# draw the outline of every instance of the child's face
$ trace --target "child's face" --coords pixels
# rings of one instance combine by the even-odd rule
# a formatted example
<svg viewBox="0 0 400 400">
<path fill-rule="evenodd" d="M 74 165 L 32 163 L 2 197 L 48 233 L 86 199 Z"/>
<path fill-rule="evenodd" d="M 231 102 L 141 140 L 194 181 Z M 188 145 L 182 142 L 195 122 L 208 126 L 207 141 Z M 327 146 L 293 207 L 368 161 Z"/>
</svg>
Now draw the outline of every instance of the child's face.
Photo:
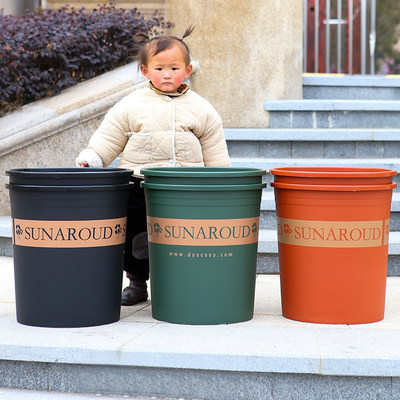
<svg viewBox="0 0 400 400">
<path fill-rule="evenodd" d="M 182 84 L 183 80 L 190 76 L 192 69 L 192 64 L 186 65 L 183 51 L 178 44 L 157 54 L 149 58 L 148 66 L 141 65 L 141 71 L 146 78 L 151 80 L 152 84 L 158 89 L 165 92 L 174 92 Z"/>
</svg>

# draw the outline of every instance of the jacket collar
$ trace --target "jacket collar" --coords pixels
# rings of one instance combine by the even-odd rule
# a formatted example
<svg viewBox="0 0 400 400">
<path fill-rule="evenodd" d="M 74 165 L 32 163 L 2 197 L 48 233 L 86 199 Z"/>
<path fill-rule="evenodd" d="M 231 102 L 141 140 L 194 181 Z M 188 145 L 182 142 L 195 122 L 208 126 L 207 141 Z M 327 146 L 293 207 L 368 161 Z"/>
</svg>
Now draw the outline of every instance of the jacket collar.
<svg viewBox="0 0 400 400">
<path fill-rule="evenodd" d="M 151 89 L 157 93 L 169 96 L 174 97 L 180 96 L 188 92 L 190 88 L 190 86 L 184 83 L 183 83 L 179 86 L 175 92 L 164 92 L 158 89 L 153 85 L 151 81 L 149 81 L 149 85 L 150 89 Z"/>
</svg>

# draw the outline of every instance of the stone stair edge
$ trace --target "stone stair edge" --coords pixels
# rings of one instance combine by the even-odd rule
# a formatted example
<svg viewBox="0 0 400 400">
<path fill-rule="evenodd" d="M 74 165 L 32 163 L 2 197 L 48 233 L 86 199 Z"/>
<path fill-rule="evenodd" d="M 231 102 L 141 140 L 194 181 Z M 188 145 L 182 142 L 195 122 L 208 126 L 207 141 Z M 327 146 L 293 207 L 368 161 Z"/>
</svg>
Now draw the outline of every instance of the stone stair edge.
<svg viewBox="0 0 400 400">
<path fill-rule="evenodd" d="M 275 205 L 274 192 L 271 190 L 263 190 L 262 194 L 261 203 L 260 207 L 261 211 L 275 211 Z M 11 235 L 11 216 L 7 215 L 8 216 L 0 216 L 0 236 L 4 236 Z M 400 211 L 400 192 L 394 191 L 392 195 L 392 203 L 391 210 L 396 212 Z"/>
<path fill-rule="evenodd" d="M 28 144 L 42 140 L 68 128 L 75 126 L 79 123 L 91 118 L 96 115 L 101 115 L 119 99 L 144 85 L 146 81 L 140 78 L 135 79 L 136 64 L 130 64 L 119 69 L 114 70 L 88 81 L 83 82 L 64 90 L 59 95 L 39 100 L 33 103 L 25 105 L 21 109 L 6 115 L 0 119 L 0 157 L 24 147 Z M 128 77 L 130 71 L 131 78 Z"/>
<path fill-rule="evenodd" d="M 372 159 L 347 159 L 328 158 L 324 159 L 318 158 L 309 158 L 305 159 L 295 158 L 284 158 L 280 159 L 272 158 L 254 158 L 249 159 L 247 158 L 231 157 L 232 166 L 241 167 L 255 167 L 264 169 L 268 171 L 273 168 L 289 166 L 326 166 L 355 167 L 362 167 L 371 168 L 369 167 L 394 169 L 400 172 L 400 158 Z"/>
<path fill-rule="evenodd" d="M 348 99 L 282 99 L 280 100 L 268 100 L 264 101 L 264 110 L 269 111 L 296 112 L 297 111 L 309 112 L 322 111 L 355 111 L 360 112 L 364 111 L 391 112 L 396 112 L 400 111 L 400 102 L 395 100 L 370 100 Z"/>
<path fill-rule="evenodd" d="M 275 212 L 276 208 L 274 194 L 274 190 L 263 190 L 261 199 L 260 208 L 260 212 Z M 0 216 L 0 237 L 11 238 L 12 234 L 12 221 L 11 216 Z M 400 192 L 394 191 L 392 195 L 391 212 L 400 212 Z"/>
<path fill-rule="evenodd" d="M 372 76 L 364 75 L 351 75 L 329 74 L 303 74 L 303 86 L 333 86 L 346 87 L 350 86 L 365 87 L 400 87 L 400 75 L 376 75 Z"/>
<path fill-rule="evenodd" d="M 274 192 L 271 190 L 268 191 L 264 190 L 262 194 L 261 207 L 261 211 L 275 211 L 275 205 Z M 397 212 L 400 211 L 400 192 L 393 192 L 392 197 L 391 211 Z"/>
<path fill-rule="evenodd" d="M 11 387 L 13 388 L 0 387 L 0 399 L 9 400 L 45 400 L 43 399 L 52 400 L 124 400 L 180 400 L 176 398 L 163 398 L 151 396 L 152 397 L 136 396 L 129 396 L 129 398 L 125 395 L 112 395 L 97 393 L 83 393 L 67 392 L 48 390 L 43 390 L 19 388 Z"/>
<path fill-rule="evenodd" d="M 400 141 L 400 129 L 392 128 L 386 128 L 376 129 L 372 128 L 368 129 L 358 128 L 225 128 L 224 130 L 226 141 L 288 141 L 292 140 L 303 141 Z"/>
<path fill-rule="evenodd" d="M 278 252 L 277 231 L 273 229 L 260 229 L 259 234 L 258 253 L 272 253 L 277 254 Z M 400 232 L 396 231 L 390 231 L 389 235 L 388 254 L 390 256 L 396 256 L 400 255 Z"/>
<path fill-rule="evenodd" d="M 42 99 L 24 106 L 19 110 L 10 113 L 0 118 L 1 138 L 9 136 L 29 127 L 32 127 L 50 119 L 57 117 L 64 113 L 94 102 L 137 84 L 144 82 L 146 80 L 137 72 L 137 62 L 134 62 L 108 72 L 102 75 L 77 84 L 64 90 L 59 94 L 51 97 Z M 15 121 L 19 122 L 17 125 Z"/>
</svg>

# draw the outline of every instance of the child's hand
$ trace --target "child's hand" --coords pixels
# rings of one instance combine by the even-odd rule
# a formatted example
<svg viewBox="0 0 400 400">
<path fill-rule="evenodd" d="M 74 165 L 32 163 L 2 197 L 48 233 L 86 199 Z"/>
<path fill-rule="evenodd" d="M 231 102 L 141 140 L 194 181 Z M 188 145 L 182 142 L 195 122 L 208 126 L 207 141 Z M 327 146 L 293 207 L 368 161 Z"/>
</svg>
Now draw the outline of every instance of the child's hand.
<svg viewBox="0 0 400 400">
<path fill-rule="evenodd" d="M 80 152 L 80 153 L 76 159 L 76 166 L 80 167 L 91 168 L 103 168 L 103 163 L 100 157 L 97 153 L 90 149 L 85 149 Z"/>
</svg>

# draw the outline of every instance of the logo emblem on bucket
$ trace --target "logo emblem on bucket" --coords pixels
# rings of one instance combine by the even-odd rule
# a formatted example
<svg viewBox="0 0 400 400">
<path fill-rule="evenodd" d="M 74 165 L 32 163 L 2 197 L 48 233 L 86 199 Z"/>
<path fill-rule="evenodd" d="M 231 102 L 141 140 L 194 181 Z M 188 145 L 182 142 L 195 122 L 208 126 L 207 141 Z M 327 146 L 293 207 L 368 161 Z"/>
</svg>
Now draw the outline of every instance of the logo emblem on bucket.
<svg viewBox="0 0 400 400">
<path fill-rule="evenodd" d="M 13 244 L 20 246 L 48 248 L 77 248 L 100 247 L 117 245 L 125 243 L 126 229 L 126 217 L 121 218 L 102 220 L 74 221 L 45 221 L 37 220 L 13 219 Z"/>
<path fill-rule="evenodd" d="M 363 247 L 374 247 L 388 245 L 390 219 L 377 221 L 312 221 L 283 218 L 277 217 L 277 224 L 278 242 L 286 244 L 314 247 L 344 247 L 348 248 Z"/>
</svg>

